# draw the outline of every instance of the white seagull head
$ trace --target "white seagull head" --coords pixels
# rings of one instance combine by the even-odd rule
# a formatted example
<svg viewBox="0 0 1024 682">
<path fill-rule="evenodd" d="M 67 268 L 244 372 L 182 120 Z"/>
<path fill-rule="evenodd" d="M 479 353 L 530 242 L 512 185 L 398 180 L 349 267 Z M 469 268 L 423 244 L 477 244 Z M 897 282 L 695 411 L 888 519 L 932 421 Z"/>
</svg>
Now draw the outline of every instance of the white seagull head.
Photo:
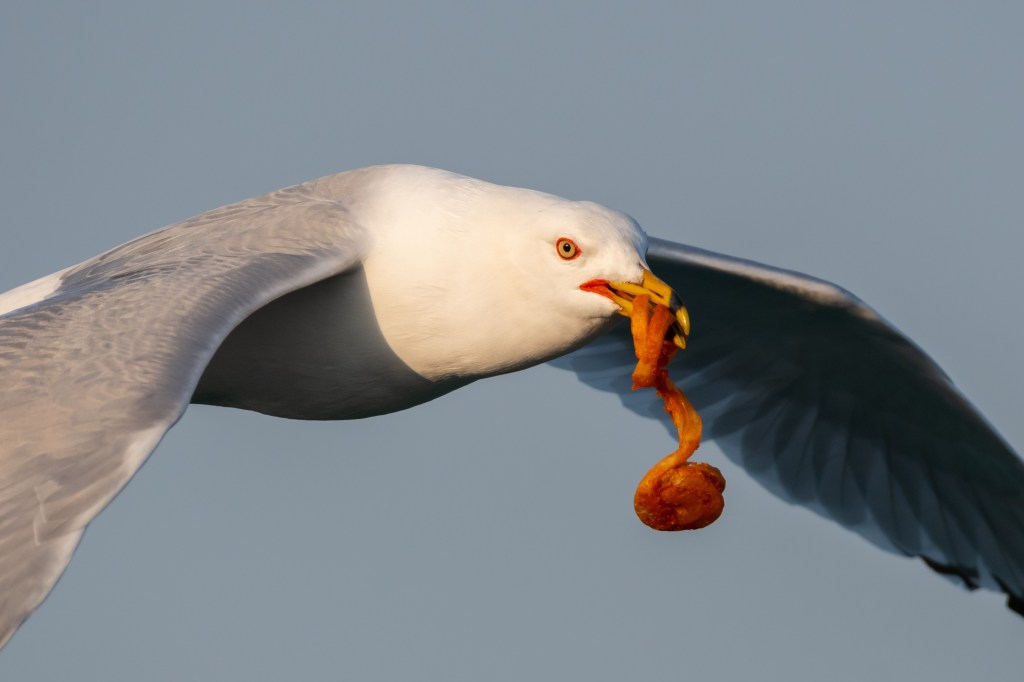
<svg viewBox="0 0 1024 682">
<path fill-rule="evenodd" d="M 618 313 L 628 312 L 630 299 L 645 286 L 653 296 L 672 297 L 669 289 L 649 273 L 645 262 L 647 235 L 630 216 L 591 202 L 578 202 L 531 190 L 500 186 L 439 170 L 414 166 L 393 166 L 390 172 L 373 176 L 374 187 L 354 214 L 374 237 L 364 263 L 374 310 L 383 334 L 394 352 L 417 373 L 430 380 L 495 375 L 541 363 L 581 346 L 606 330 Z"/>
</svg>

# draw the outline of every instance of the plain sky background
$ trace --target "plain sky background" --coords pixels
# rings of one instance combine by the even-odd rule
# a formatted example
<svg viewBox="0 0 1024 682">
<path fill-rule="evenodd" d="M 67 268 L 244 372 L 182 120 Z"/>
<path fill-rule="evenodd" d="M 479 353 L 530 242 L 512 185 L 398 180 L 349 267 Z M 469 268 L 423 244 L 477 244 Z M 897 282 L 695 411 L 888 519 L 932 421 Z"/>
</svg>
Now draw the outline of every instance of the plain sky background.
<svg viewBox="0 0 1024 682">
<path fill-rule="evenodd" d="M 72 264 L 145 232 L 224 204 L 326 174 L 379 162 L 415 162 L 610 205 L 632 214 L 651 234 L 814 274 L 849 287 L 926 348 L 1017 450 L 1024 448 L 1020 400 L 1024 226 L 1024 16 L 1021 3 L 598 2 L 262 3 L 49 3 L 3 0 L 0 17 L 0 291 Z M 1024 624 L 994 593 L 965 593 L 911 560 L 884 554 L 838 526 L 770 496 L 708 444 L 702 451 L 729 479 L 725 517 L 699 534 L 657 534 L 641 526 L 630 509 L 635 482 L 674 445 L 664 430 L 557 369 L 545 367 L 480 383 L 404 413 L 358 422 L 300 423 L 218 408 L 191 408 L 135 479 L 91 527 L 59 586 L 0 655 L 0 680 L 623 680 L 638 679 L 1017 680 L 1024 664 Z"/>
</svg>

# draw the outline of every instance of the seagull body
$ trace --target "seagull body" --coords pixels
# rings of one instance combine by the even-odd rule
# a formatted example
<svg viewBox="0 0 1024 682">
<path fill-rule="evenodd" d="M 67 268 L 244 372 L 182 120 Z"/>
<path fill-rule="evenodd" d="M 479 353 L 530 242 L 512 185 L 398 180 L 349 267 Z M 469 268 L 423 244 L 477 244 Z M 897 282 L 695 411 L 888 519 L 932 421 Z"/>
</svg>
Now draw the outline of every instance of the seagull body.
<svg viewBox="0 0 1024 682">
<path fill-rule="evenodd" d="M 652 415 L 650 397 L 629 395 L 630 340 L 616 328 L 637 290 L 667 291 L 652 270 L 683 296 L 694 319 L 694 337 L 682 357 L 683 384 L 724 449 L 776 493 L 835 519 L 888 550 L 918 557 L 969 586 L 1002 589 L 1017 609 L 1024 594 L 1024 465 L 923 351 L 850 293 L 825 281 L 660 240 L 650 240 L 631 217 L 601 206 L 489 183 L 430 168 L 400 165 L 353 170 L 234 204 L 149 234 L 75 266 L 0 296 L 0 646 L 44 599 L 70 560 L 86 526 L 127 482 L 191 402 L 228 406 L 296 419 L 358 419 L 413 407 L 476 380 L 556 360 L 593 386 L 619 392 L 628 408 Z M 675 303 L 679 344 L 687 334 L 684 310 Z M 595 295 L 595 281 L 611 295 Z"/>
</svg>

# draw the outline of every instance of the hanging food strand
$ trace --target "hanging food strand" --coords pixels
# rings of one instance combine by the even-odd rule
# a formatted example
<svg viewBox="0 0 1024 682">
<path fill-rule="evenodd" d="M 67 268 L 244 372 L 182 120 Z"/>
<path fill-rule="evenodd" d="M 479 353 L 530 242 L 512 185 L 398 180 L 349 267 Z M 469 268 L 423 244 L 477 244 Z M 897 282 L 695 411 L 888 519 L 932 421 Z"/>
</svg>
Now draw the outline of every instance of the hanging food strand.
<svg viewBox="0 0 1024 682">
<path fill-rule="evenodd" d="M 652 305 L 647 294 L 640 294 L 633 300 L 631 326 L 637 364 L 632 376 L 634 390 L 654 386 L 678 432 L 679 448 L 652 467 L 638 485 L 634 499 L 635 512 L 643 523 L 656 530 L 691 530 L 708 526 L 720 516 L 724 507 L 725 480 L 717 468 L 705 463 L 691 463 L 687 461 L 699 445 L 702 426 L 700 417 L 683 393 L 672 381 L 666 368 L 678 348 L 665 338 L 674 318 L 671 312 L 665 305 Z"/>
</svg>

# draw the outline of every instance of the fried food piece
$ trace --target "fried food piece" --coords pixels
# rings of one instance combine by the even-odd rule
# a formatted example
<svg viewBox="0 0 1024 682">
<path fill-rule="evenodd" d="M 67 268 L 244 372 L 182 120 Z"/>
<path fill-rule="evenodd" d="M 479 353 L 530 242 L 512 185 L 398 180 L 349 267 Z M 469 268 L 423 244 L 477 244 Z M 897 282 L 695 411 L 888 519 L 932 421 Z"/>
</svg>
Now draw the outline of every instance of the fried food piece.
<svg viewBox="0 0 1024 682">
<path fill-rule="evenodd" d="M 721 515 L 724 507 L 724 496 L 725 480 L 718 469 L 706 463 L 675 462 L 670 455 L 660 462 L 647 473 L 638 485 L 634 499 L 634 509 L 639 519 L 646 525 L 656 530 L 671 531 L 699 529 L 711 524 Z"/>
<path fill-rule="evenodd" d="M 672 312 L 664 305 L 651 305 L 648 295 L 640 295 L 632 302 L 631 330 L 638 362 L 632 376 L 634 389 L 654 386 L 678 432 L 679 448 L 656 464 L 639 483 L 634 499 L 635 512 L 642 522 L 655 530 L 690 530 L 704 527 L 715 521 L 723 512 L 725 480 L 718 469 L 706 463 L 691 463 L 687 461 L 699 445 L 702 427 L 699 415 L 682 392 L 672 381 L 666 368 L 678 348 L 664 338 L 673 320 Z"/>
</svg>

